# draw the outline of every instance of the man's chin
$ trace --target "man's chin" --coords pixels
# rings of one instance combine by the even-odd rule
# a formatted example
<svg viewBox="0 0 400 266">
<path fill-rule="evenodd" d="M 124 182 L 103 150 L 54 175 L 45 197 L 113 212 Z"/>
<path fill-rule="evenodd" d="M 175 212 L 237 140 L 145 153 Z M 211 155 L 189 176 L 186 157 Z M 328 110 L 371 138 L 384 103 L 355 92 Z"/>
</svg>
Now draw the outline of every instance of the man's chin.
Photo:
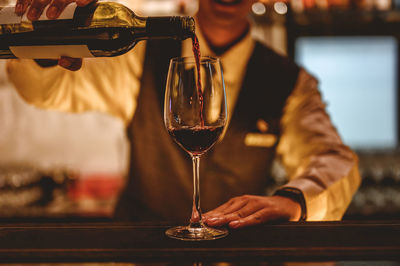
<svg viewBox="0 0 400 266">
<path fill-rule="evenodd" d="M 212 0 L 216 3 L 222 5 L 228 6 L 232 6 L 240 3 L 244 1 L 242 0 Z"/>
</svg>

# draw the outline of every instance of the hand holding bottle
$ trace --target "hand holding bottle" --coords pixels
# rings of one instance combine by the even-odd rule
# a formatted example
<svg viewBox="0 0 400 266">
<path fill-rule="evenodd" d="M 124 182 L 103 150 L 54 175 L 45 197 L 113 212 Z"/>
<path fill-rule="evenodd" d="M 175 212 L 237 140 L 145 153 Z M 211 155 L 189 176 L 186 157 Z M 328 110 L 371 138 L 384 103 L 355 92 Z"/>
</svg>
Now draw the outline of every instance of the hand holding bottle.
<svg viewBox="0 0 400 266">
<path fill-rule="evenodd" d="M 48 6 L 46 13 L 46 16 L 50 19 L 57 19 L 64 9 L 68 5 L 73 2 L 76 2 L 77 6 L 85 6 L 98 0 L 17 0 L 15 10 L 16 14 L 21 16 L 27 12 L 27 18 L 32 21 L 34 21 L 38 19 L 46 8 Z M 57 65 L 57 64 L 69 70 L 74 71 L 79 70 L 82 65 L 82 59 L 80 58 L 62 57 L 58 60 L 46 59 L 35 59 L 36 63 L 43 67 L 47 67 Z"/>
<path fill-rule="evenodd" d="M 22 15 L 27 11 L 27 18 L 32 21 L 37 20 L 41 15 L 48 5 L 48 8 L 46 14 L 49 19 L 57 19 L 64 9 L 68 5 L 73 2 L 82 7 L 96 1 L 97 0 L 17 0 L 15 11 L 17 15 Z"/>
<path fill-rule="evenodd" d="M 96 0 L 79 0 L 78 5 L 86 5 L 85 7 L 72 5 L 73 0 L 33 0 L 29 4 L 28 0 L 18 0 L 17 6 L 0 13 L 0 36 L 0 59 L 22 58 L 31 59 L 47 59 L 45 60 L 37 60 L 41 66 L 49 66 L 58 64 L 70 70 L 76 70 L 80 68 L 82 62 L 80 58 L 91 57 L 110 57 L 117 56 L 127 53 L 140 41 L 155 38 L 169 38 L 180 40 L 194 37 L 195 25 L 193 17 L 177 16 L 151 17 L 139 17 L 130 9 L 116 2 L 102 2 L 90 4 Z M 15 15 L 16 11 L 27 15 Z M 12 15 L 8 17 L 7 12 Z"/>
</svg>

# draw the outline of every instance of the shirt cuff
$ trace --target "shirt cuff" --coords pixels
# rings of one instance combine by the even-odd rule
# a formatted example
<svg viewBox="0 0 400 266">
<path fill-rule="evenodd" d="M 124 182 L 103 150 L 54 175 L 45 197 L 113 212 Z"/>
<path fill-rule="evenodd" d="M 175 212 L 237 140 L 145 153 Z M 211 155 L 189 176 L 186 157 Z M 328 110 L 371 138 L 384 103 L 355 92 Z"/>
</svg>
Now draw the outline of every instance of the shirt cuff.
<svg viewBox="0 0 400 266">
<path fill-rule="evenodd" d="M 301 215 L 299 221 L 305 221 L 307 217 L 307 210 L 305 200 L 305 198 L 301 190 L 291 187 L 285 187 L 278 190 L 274 193 L 274 195 L 289 198 L 300 204 L 301 208 Z"/>
</svg>

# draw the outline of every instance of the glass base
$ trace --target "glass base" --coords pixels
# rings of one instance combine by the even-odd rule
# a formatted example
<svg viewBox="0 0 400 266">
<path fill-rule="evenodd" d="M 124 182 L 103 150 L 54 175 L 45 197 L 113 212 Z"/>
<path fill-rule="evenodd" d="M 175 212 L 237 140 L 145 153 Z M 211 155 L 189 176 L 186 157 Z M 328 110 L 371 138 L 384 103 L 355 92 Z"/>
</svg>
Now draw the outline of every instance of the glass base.
<svg viewBox="0 0 400 266">
<path fill-rule="evenodd" d="M 191 241 L 212 240 L 222 238 L 228 235 L 228 230 L 223 228 L 213 228 L 203 225 L 200 227 L 180 226 L 167 229 L 165 233 L 168 237 L 181 240 L 187 241 Z"/>
</svg>

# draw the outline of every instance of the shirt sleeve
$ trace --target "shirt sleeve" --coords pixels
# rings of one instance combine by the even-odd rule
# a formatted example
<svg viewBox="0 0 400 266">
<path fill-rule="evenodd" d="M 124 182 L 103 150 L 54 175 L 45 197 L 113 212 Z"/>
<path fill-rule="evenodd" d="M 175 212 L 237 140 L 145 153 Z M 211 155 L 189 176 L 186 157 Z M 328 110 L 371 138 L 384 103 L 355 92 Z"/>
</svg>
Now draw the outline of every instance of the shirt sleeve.
<svg viewBox="0 0 400 266">
<path fill-rule="evenodd" d="M 145 47 L 142 41 L 130 52 L 121 56 L 109 58 L 84 59 L 82 68 L 75 72 L 64 69 L 58 66 L 54 67 L 43 68 L 39 66 L 32 60 L 12 60 L 8 61 L 7 70 L 8 78 L 22 97 L 29 103 L 41 108 L 55 110 L 71 112 L 100 111 L 122 119 L 127 125 L 132 118 L 136 107 L 136 99 L 139 92 L 142 69 L 143 58 Z"/>
<path fill-rule="evenodd" d="M 299 74 L 295 88 L 285 104 L 284 113 L 281 121 L 282 135 L 277 152 L 289 176 L 289 182 L 281 189 L 292 188 L 301 191 L 305 200 L 307 220 L 340 220 L 351 201 L 360 183 L 360 176 L 358 170 L 358 159 L 355 153 L 341 141 L 340 137 L 330 120 L 318 89 L 318 84 L 315 78 L 302 69 Z"/>
</svg>

